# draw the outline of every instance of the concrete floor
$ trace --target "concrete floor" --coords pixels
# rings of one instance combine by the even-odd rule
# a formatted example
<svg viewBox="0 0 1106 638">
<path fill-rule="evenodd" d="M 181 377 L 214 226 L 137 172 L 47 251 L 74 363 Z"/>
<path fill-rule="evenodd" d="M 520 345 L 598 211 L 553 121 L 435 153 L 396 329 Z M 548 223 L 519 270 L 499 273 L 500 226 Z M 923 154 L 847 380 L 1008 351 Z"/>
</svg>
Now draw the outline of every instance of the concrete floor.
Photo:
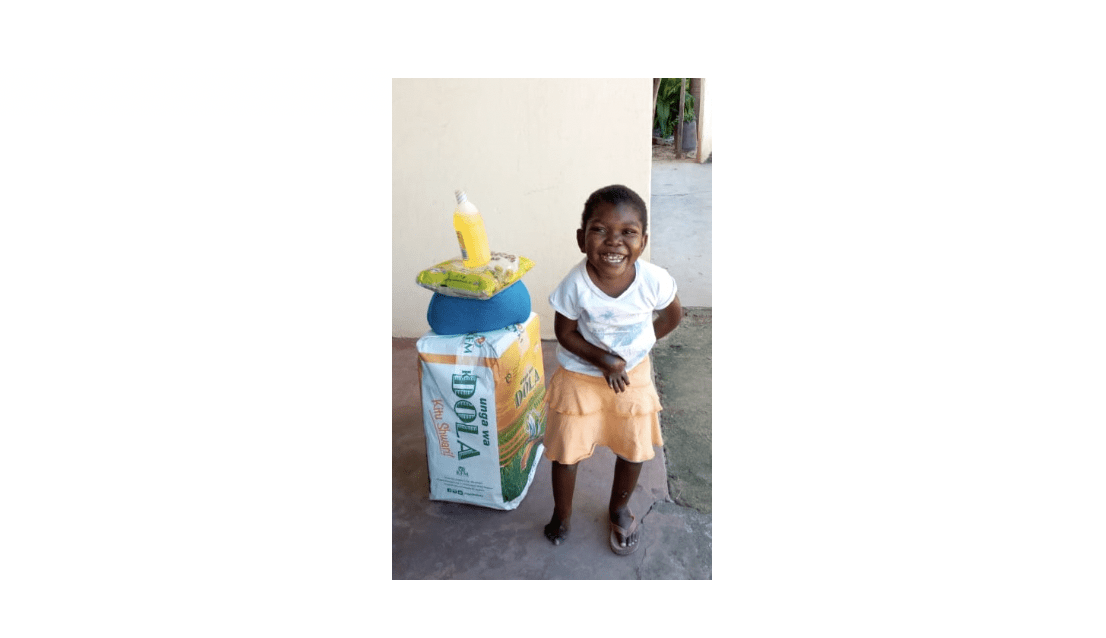
<svg viewBox="0 0 1106 638">
<path fill-rule="evenodd" d="M 419 392 L 415 339 L 393 339 L 393 579 L 637 579 L 641 561 L 648 553 L 649 544 L 657 539 L 646 538 L 644 547 L 628 560 L 613 553 L 607 545 L 607 506 L 615 457 L 605 448 L 599 448 L 596 455 L 580 464 L 578 471 L 572 534 L 566 543 L 555 547 L 541 533 L 553 510 L 549 460 L 542 458 L 525 498 L 516 510 L 502 511 L 464 504 L 432 501 L 428 498 L 429 480 Z M 655 502 L 668 498 L 663 456 L 644 464 L 638 488 L 631 499 L 631 510 L 644 516 Z M 546 379 L 556 369 L 555 342 L 542 341 Z"/>
<path fill-rule="evenodd" d="M 662 413 L 662 431 L 676 427 L 701 433 L 679 453 L 692 458 L 678 464 L 687 471 L 667 467 L 664 449 L 655 448 L 656 458 L 645 463 L 629 507 L 642 519 L 643 546 L 629 558 L 615 555 L 608 546 L 607 508 L 615 457 L 604 447 L 578 465 L 572 534 L 566 543 L 554 547 L 541 533 L 553 510 L 549 460 L 542 458 L 525 498 L 515 510 L 503 511 L 470 505 L 430 500 L 415 339 L 393 339 L 392 356 L 393 377 L 392 578 L 400 579 L 711 579 L 710 449 L 710 412 L 708 396 L 704 415 L 691 416 L 677 409 Z M 677 281 L 683 306 L 710 306 L 710 165 L 687 162 L 655 162 L 652 202 L 651 261 L 669 269 Z M 676 331 L 705 330 L 706 349 L 681 348 L 678 339 L 664 339 L 676 346 L 655 358 L 672 362 L 668 367 L 680 369 L 674 357 L 700 357 L 695 365 L 709 369 L 709 312 L 706 321 L 687 322 Z M 669 483 L 694 490 L 701 505 L 696 509 L 671 498 Z M 544 377 L 548 378 L 557 367 L 555 341 L 543 341 Z M 676 413 L 703 421 L 693 427 L 671 422 Z M 659 389 L 665 371 L 657 370 Z"/>
<path fill-rule="evenodd" d="M 712 307 L 712 163 L 699 164 L 691 161 L 653 161 L 650 204 L 651 224 L 649 235 L 650 261 L 667 269 L 676 279 L 682 306 Z"/>
</svg>

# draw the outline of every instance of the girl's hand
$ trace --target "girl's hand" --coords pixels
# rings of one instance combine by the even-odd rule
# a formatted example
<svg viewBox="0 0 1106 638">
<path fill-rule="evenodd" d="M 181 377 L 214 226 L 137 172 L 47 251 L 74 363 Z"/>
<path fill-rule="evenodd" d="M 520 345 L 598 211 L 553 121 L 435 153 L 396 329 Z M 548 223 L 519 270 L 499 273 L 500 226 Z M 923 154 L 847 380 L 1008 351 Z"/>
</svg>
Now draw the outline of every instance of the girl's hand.
<svg viewBox="0 0 1106 638">
<path fill-rule="evenodd" d="M 609 386 L 617 393 L 623 392 L 630 383 L 627 372 L 625 371 L 626 361 L 618 355 L 609 353 L 603 357 L 603 366 L 604 376 Z"/>
</svg>

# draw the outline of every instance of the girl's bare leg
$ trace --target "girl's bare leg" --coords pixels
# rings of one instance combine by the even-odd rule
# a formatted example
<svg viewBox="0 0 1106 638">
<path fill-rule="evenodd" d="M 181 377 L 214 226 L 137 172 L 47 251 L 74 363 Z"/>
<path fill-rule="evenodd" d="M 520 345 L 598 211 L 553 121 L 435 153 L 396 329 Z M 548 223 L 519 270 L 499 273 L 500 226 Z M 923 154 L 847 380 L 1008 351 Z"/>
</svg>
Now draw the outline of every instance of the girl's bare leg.
<svg viewBox="0 0 1106 638">
<path fill-rule="evenodd" d="M 577 464 L 567 465 L 552 461 L 552 483 L 554 502 L 554 511 L 551 519 L 544 529 L 545 536 L 556 545 L 561 544 L 567 537 L 570 530 L 570 522 L 576 477 Z"/>
<path fill-rule="evenodd" d="M 628 529 L 632 522 L 633 517 L 628 507 L 630 497 L 636 487 L 642 466 L 641 462 L 629 462 L 617 456 L 610 500 L 609 511 L 610 520 L 623 529 Z M 637 529 L 627 538 L 623 538 L 619 535 L 620 545 L 631 546 L 637 542 L 639 534 Z"/>
</svg>

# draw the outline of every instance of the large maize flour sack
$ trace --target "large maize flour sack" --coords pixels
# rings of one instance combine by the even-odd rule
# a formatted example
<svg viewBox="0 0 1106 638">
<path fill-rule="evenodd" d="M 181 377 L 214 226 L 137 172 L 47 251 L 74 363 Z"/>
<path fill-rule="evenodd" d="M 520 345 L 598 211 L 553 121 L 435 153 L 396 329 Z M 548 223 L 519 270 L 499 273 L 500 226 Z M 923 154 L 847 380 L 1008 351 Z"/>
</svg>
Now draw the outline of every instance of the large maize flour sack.
<svg viewBox="0 0 1106 638">
<path fill-rule="evenodd" d="M 419 374 L 430 481 L 430 499 L 454 501 L 507 510 L 514 509 L 521 503 L 532 480 L 542 451 L 546 417 L 544 373 L 538 316 L 532 312 L 526 322 L 498 330 L 462 335 L 440 335 L 430 332 L 418 340 Z"/>
</svg>

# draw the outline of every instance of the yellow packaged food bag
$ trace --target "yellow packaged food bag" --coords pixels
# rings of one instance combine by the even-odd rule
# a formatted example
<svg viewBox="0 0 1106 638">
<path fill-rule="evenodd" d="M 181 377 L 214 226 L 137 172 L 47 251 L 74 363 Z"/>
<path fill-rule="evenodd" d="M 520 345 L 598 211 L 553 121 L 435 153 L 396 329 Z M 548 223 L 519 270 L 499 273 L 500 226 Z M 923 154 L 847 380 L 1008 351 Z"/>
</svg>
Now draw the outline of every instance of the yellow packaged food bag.
<svg viewBox="0 0 1106 638">
<path fill-rule="evenodd" d="M 489 299 L 520 279 L 535 264 L 526 257 L 503 252 L 492 252 L 490 260 L 487 265 L 477 268 L 466 268 L 461 257 L 442 262 L 422 271 L 417 275 L 416 283 L 420 286 L 441 294 L 449 296 L 482 299 Z"/>
</svg>

